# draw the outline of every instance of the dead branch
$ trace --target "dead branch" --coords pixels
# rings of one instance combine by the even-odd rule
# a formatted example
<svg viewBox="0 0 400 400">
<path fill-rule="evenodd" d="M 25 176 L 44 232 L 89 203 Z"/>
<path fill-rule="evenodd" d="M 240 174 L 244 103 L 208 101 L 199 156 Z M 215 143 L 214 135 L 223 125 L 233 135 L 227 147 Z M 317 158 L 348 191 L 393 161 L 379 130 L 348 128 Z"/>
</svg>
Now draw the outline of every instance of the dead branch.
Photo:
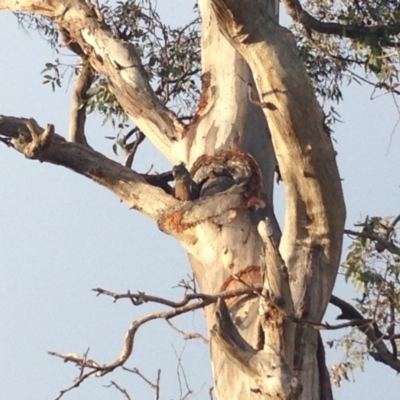
<svg viewBox="0 0 400 400">
<path fill-rule="evenodd" d="M 93 370 L 81 375 L 75 379 L 73 384 L 67 388 L 60 391 L 59 395 L 54 400 L 58 400 L 62 398 L 65 394 L 74 389 L 79 387 L 81 383 L 90 377 L 95 376 L 96 372 L 97 371 Z M 57 354 L 53 354 L 49 353 L 49 354 L 57 356 L 61 356 Z"/>
<path fill-rule="evenodd" d="M 199 300 L 198 305 L 195 309 L 204 307 L 217 302 L 218 298 L 225 299 L 246 294 L 252 294 L 257 295 L 262 287 L 259 285 L 250 287 L 240 288 L 234 290 L 228 291 L 213 295 L 201 293 L 193 293 L 185 294 L 180 301 L 174 301 L 160 297 L 151 295 L 147 295 L 143 292 L 133 293 L 129 291 L 126 293 L 120 294 L 99 288 L 91 289 L 99 295 L 105 295 L 113 298 L 114 302 L 115 302 L 121 299 L 130 299 L 135 306 L 140 305 L 144 303 L 151 302 L 160 304 L 175 308 L 184 307 L 194 300 Z"/>
<path fill-rule="evenodd" d="M 373 324 L 373 319 L 363 319 L 365 318 L 357 319 L 353 319 L 348 322 L 334 325 L 327 323 L 316 323 L 303 319 L 295 317 L 291 317 L 292 320 L 298 324 L 303 325 L 307 325 L 317 330 L 337 330 L 349 327 L 364 327 Z"/>
<path fill-rule="evenodd" d="M 155 400 L 159 400 L 160 387 L 159 382 L 160 384 L 161 371 L 159 368 L 157 371 L 156 383 L 152 382 L 141 373 L 138 368 L 133 368 L 131 369 L 124 366 L 123 365 L 123 370 L 130 372 L 137 375 L 147 384 L 155 391 Z"/>
<path fill-rule="evenodd" d="M 243 294 L 252 294 L 256 289 L 254 288 L 242 288 L 214 295 L 198 294 L 189 294 L 185 295 L 181 302 L 174 302 L 154 296 L 148 296 L 143 293 L 133 294 L 129 293 L 122 295 L 118 295 L 102 289 L 93 289 L 99 294 L 104 294 L 113 297 L 115 301 L 122 298 L 129 298 L 135 306 L 147 301 L 152 301 L 161 304 L 168 305 L 174 309 L 168 311 L 151 313 L 132 322 L 125 336 L 124 345 L 119 356 L 113 361 L 107 364 L 101 365 L 85 356 L 80 356 L 74 353 L 62 354 L 50 350 L 48 354 L 61 358 L 66 362 L 71 362 L 78 366 L 80 370 L 80 374 L 75 380 L 74 384 L 60 392 L 59 399 L 66 393 L 71 390 L 80 386 L 80 384 L 88 378 L 94 376 L 103 376 L 124 365 L 132 353 L 136 332 L 142 325 L 150 321 L 158 319 L 170 319 L 188 312 L 203 308 L 218 301 L 218 299 L 233 297 Z M 191 304 L 191 300 L 198 300 Z"/>
<path fill-rule="evenodd" d="M 29 158 L 66 167 L 104 186 L 113 192 L 130 207 L 139 210 L 154 219 L 158 219 L 174 206 L 179 205 L 178 201 L 171 196 L 167 195 L 164 191 L 150 184 L 142 177 L 130 169 L 123 166 L 86 146 L 76 143 L 69 143 L 62 137 L 54 133 L 54 126 L 50 125 L 45 129 L 41 128 L 34 119 L 29 119 L 10 117 L 0 115 L 0 137 L 8 139 L 11 146 Z"/>
<path fill-rule="evenodd" d="M 123 348 L 119 356 L 112 362 L 102 365 L 87 357 L 87 352 L 83 357 L 73 353 L 63 354 L 52 351 L 48 354 L 61 358 L 66 362 L 71 362 L 79 367 L 80 372 L 73 385 L 62 391 L 57 399 L 61 398 L 65 393 L 77 387 L 86 379 L 93 376 L 103 376 L 111 372 L 118 367 L 122 367 L 127 370 L 124 365 L 132 353 L 135 335 L 140 326 L 152 320 L 159 319 L 170 319 L 188 312 L 209 306 L 211 304 L 218 302 L 216 318 L 218 322 L 211 331 L 212 337 L 237 364 L 251 370 L 253 374 L 262 376 L 262 371 L 258 371 L 257 367 L 271 361 L 271 354 L 265 348 L 261 351 L 256 351 L 243 339 L 231 321 L 229 313 L 223 300 L 246 294 L 260 295 L 263 285 L 257 285 L 253 287 L 245 287 L 213 295 L 198 293 L 185 294 L 181 301 L 172 301 L 160 297 L 148 295 L 142 292 L 134 293 L 119 294 L 99 288 L 93 290 L 99 295 L 105 295 L 111 297 L 116 301 L 123 299 L 128 299 L 136 306 L 148 302 L 152 302 L 172 307 L 172 310 L 161 312 L 153 312 L 132 322 L 126 334 Z M 287 318 L 298 324 L 306 324 L 311 326 L 315 329 L 338 329 L 350 326 L 356 326 L 371 340 L 378 352 L 370 355 L 376 359 L 380 358 L 386 363 L 396 370 L 400 371 L 400 361 L 391 359 L 391 355 L 382 341 L 384 335 L 380 334 L 374 322 L 363 318 L 352 306 L 332 295 L 331 303 L 342 309 L 342 318 L 353 319 L 347 323 L 336 325 L 315 323 L 289 315 Z M 295 380 L 291 380 L 286 389 L 295 393 L 299 388 Z M 274 362 L 284 363 L 283 368 L 288 369 L 283 360 L 279 357 Z M 264 358 L 261 363 L 260 357 Z"/>
<path fill-rule="evenodd" d="M 180 354 L 178 354 L 174 346 L 172 346 L 174 350 L 174 352 L 178 362 L 177 364 L 177 368 L 176 372 L 179 385 L 180 392 L 180 396 L 179 400 L 184 400 L 193 393 L 193 391 L 189 386 L 186 375 L 185 371 L 182 364 L 182 355 L 184 351 L 185 347 L 182 350 Z M 183 387 L 181 375 L 183 376 L 183 382 L 185 386 L 185 392 L 183 391 Z"/>
<path fill-rule="evenodd" d="M 113 381 L 111 381 L 109 385 L 105 385 L 106 388 L 114 387 L 120 392 L 124 395 L 125 399 L 130 400 L 131 400 L 131 398 L 126 390 L 126 389 L 121 388 L 118 384 Z"/>
<path fill-rule="evenodd" d="M 51 144 L 55 136 L 54 129 L 54 125 L 50 124 L 44 129 L 40 127 L 34 119 L 27 119 L 21 118 L 20 120 L 24 129 L 23 133 L 18 131 L 16 136 L 13 136 L 10 142 L 13 147 L 24 154 L 27 158 L 34 159 L 40 159 Z M 0 115 L 0 124 L 2 123 Z M 7 137 L 9 135 L 2 135 Z"/>
<path fill-rule="evenodd" d="M 184 340 L 199 339 L 205 343 L 205 344 L 209 344 L 209 340 L 199 333 L 187 333 L 181 330 L 173 324 L 172 323 L 170 320 L 166 320 L 166 321 L 171 328 L 183 336 Z"/>
</svg>

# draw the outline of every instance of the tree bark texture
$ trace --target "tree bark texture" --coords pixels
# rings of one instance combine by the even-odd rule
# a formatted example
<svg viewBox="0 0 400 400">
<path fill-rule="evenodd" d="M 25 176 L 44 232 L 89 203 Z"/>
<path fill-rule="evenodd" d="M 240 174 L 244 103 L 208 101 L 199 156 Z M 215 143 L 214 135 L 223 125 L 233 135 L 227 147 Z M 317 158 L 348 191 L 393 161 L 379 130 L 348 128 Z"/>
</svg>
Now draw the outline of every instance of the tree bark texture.
<svg viewBox="0 0 400 400">
<path fill-rule="evenodd" d="M 162 153 L 175 164 L 185 161 L 194 180 L 203 186 L 199 199 L 181 202 L 148 182 L 139 175 L 81 144 L 68 142 L 54 132 L 54 127 L 41 128 L 31 120 L 0 117 L 0 135 L 9 138 L 13 146 L 27 157 L 64 166 L 86 176 L 113 191 L 130 206 L 153 218 L 163 231 L 174 236 L 187 251 L 193 270 L 203 292 L 213 294 L 243 286 L 263 283 L 262 295 L 243 296 L 208 307 L 205 312 L 211 339 L 211 356 L 217 399 L 222 400 L 284 399 L 323 400 L 330 392 L 318 334 L 311 325 L 321 321 L 332 291 L 340 259 L 345 212 L 340 180 L 332 144 L 324 129 L 322 112 L 298 53 L 292 33 L 277 23 L 277 4 L 270 0 L 199 0 L 202 19 L 202 93 L 197 112 L 191 124 L 185 125 L 160 102 L 150 86 L 134 46 L 117 39 L 85 0 L 71 0 L 68 4 L 60 0 L 0 0 L 0 9 L 38 13 L 54 20 L 83 51 L 92 68 L 107 77 L 110 89 L 129 116 Z M 285 227 L 282 233 L 274 215 L 272 199 L 273 178 L 278 162 L 286 193 Z"/>
</svg>

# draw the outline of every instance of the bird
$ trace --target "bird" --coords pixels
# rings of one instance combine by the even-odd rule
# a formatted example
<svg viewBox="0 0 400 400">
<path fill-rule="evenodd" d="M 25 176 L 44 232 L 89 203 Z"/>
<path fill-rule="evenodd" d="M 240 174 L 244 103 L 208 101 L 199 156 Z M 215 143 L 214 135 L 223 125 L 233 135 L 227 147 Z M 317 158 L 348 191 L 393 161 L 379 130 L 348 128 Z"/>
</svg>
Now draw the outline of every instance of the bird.
<svg viewBox="0 0 400 400">
<path fill-rule="evenodd" d="M 199 187 L 193 179 L 183 163 L 173 166 L 172 173 L 175 181 L 174 194 L 176 199 L 183 201 L 190 201 L 195 199 L 199 197 Z"/>
<path fill-rule="evenodd" d="M 223 192 L 231 187 L 235 184 L 235 181 L 228 169 L 224 168 L 223 169 L 212 171 L 210 171 L 207 177 L 201 182 L 200 187 L 201 187 L 200 192 L 200 197 L 204 197 L 211 196 L 217 193 Z"/>
</svg>

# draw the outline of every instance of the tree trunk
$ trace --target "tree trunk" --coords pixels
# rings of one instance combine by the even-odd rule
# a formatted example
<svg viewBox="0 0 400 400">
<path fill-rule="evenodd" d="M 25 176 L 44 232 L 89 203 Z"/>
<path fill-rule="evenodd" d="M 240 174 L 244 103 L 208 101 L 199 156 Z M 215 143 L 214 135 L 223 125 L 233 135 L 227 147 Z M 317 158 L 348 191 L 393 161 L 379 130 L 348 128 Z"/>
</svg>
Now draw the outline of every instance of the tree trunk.
<svg viewBox="0 0 400 400">
<path fill-rule="evenodd" d="M 202 44 L 202 94 L 197 113 L 190 126 L 185 126 L 159 101 L 148 83 L 134 47 L 115 38 L 84 0 L 72 0 L 67 7 L 60 1 L 5 0 L 0 4 L 3 9 L 34 12 L 53 18 L 83 50 L 93 68 L 107 77 L 111 89 L 126 112 L 154 144 L 174 163 L 184 161 L 191 169 L 191 175 L 202 188 L 200 199 L 183 203 L 147 184 L 134 173 L 77 144 L 68 144 L 49 127 L 42 141 L 39 127 L 6 126 L 10 119 L 0 119 L 0 133 L 9 132 L 15 147 L 29 157 L 66 166 L 108 187 L 130 205 L 155 219 L 162 230 L 176 237 L 185 248 L 202 292 L 213 294 L 243 286 L 261 284 L 262 292 L 221 302 L 204 310 L 211 335 L 211 353 L 216 395 L 219 400 L 278 399 L 323 400 L 331 396 L 326 374 L 322 345 L 313 326 L 321 321 L 331 294 L 339 263 L 345 214 L 341 185 L 332 144 L 324 129 L 322 112 L 297 51 L 292 33 L 277 24 L 277 4 L 270 0 L 200 0 L 203 27 Z M 285 228 L 282 235 L 274 214 L 272 200 L 273 178 L 278 162 L 286 193 Z"/>
</svg>

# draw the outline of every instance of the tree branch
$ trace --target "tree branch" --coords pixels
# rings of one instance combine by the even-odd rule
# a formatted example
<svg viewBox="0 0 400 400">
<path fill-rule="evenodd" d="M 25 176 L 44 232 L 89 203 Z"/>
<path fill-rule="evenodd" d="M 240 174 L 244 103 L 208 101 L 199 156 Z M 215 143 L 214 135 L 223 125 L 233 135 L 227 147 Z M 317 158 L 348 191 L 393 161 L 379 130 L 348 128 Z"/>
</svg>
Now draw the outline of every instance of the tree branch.
<svg viewBox="0 0 400 400">
<path fill-rule="evenodd" d="M 201 334 L 197 332 L 191 333 L 187 333 L 183 331 L 174 325 L 170 320 L 166 320 L 166 321 L 171 328 L 180 334 L 181 334 L 184 339 L 184 340 L 199 339 L 205 344 L 209 344 L 209 340 L 204 336 Z"/>
<path fill-rule="evenodd" d="M 147 183 L 140 175 L 95 151 L 86 146 L 76 143 L 70 143 L 60 136 L 54 133 L 54 128 L 51 124 L 45 129 L 39 127 L 35 120 L 2 116 L 0 114 L 0 137 L 9 139 L 12 146 L 28 158 L 66 167 L 104 186 L 116 194 L 129 206 L 140 211 L 153 219 L 158 220 L 170 209 L 180 203 L 160 189 Z"/>
<path fill-rule="evenodd" d="M 96 296 L 105 295 L 113 298 L 114 302 L 123 299 L 130 299 L 135 307 L 136 306 L 149 302 L 154 303 L 161 304 L 169 307 L 176 308 L 184 307 L 194 300 L 200 300 L 204 302 L 203 307 L 216 302 L 219 298 L 226 299 L 247 294 L 255 294 L 259 293 L 261 287 L 256 286 L 252 287 L 246 287 L 220 293 L 215 295 L 211 295 L 202 293 L 193 293 L 185 294 L 180 301 L 174 301 L 160 297 L 146 294 L 144 292 L 132 293 L 129 290 L 127 293 L 119 294 L 104 289 L 98 288 L 92 290 L 98 294 Z"/>
<path fill-rule="evenodd" d="M 131 398 L 128 393 L 126 389 L 121 388 L 116 382 L 112 381 L 111 381 L 109 385 L 105 385 L 106 388 L 115 387 L 119 392 L 123 394 L 124 398 L 127 400 L 131 400 Z"/>
<path fill-rule="evenodd" d="M 160 385 L 161 369 L 158 369 L 157 372 L 156 382 L 154 383 L 152 382 L 147 378 L 136 368 L 130 369 L 123 366 L 123 370 L 130 372 L 137 375 L 148 385 L 154 390 L 155 394 L 155 400 L 159 400 L 160 389 Z"/>
<path fill-rule="evenodd" d="M 364 333 L 374 347 L 376 352 L 369 351 L 369 353 L 374 359 L 387 365 L 396 371 L 400 373 L 400 360 L 391 353 L 383 341 L 385 339 L 385 335 L 381 333 L 376 323 L 365 319 L 363 317 L 354 307 L 345 301 L 333 295 L 331 297 L 330 303 L 339 308 L 343 313 L 337 318 L 344 319 L 352 319 L 361 321 L 364 320 L 365 324 L 360 323 L 356 327 L 363 333 Z"/>
<path fill-rule="evenodd" d="M 332 291 L 340 261 L 345 217 L 345 209 L 340 178 L 331 141 L 324 129 L 324 117 L 303 63 L 299 56 L 295 39 L 290 31 L 277 24 L 268 14 L 267 10 L 270 0 L 210 0 L 221 31 L 230 42 L 241 54 L 249 65 L 256 83 L 260 103 L 270 103 L 262 109 L 270 129 L 275 152 L 285 186 L 286 198 L 285 227 L 279 249 L 289 271 L 294 313 L 297 318 L 318 322 L 322 319 Z M 301 380 L 311 380 L 310 372 L 305 366 L 310 362 L 307 355 L 317 352 L 317 333 L 298 324 L 295 328 L 295 368 L 300 371 Z M 311 392 L 303 393 L 303 397 L 312 396 L 311 389 L 306 388 Z"/>
<path fill-rule="evenodd" d="M 396 246 L 392 241 L 386 239 L 380 235 L 372 232 L 365 231 L 361 231 L 359 232 L 351 230 L 346 229 L 345 228 L 344 233 L 348 235 L 352 235 L 361 238 L 365 238 L 370 239 L 383 245 L 385 249 L 387 249 L 390 253 L 398 255 L 400 255 L 400 247 Z"/>
<path fill-rule="evenodd" d="M 149 301 L 172 306 L 172 310 L 161 312 L 154 312 L 144 316 L 132 322 L 125 336 L 124 345 L 119 356 L 113 361 L 107 364 L 101 365 L 95 361 L 87 358 L 87 354 L 80 356 L 74 353 L 62 354 L 52 351 L 47 352 L 51 355 L 62 359 L 66 362 L 71 362 L 77 365 L 80 370 L 80 374 L 75 380 L 74 384 L 68 388 L 61 391 L 57 400 L 69 391 L 80 386 L 80 384 L 88 378 L 94 376 L 103 376 L 124 365 L 132 353 L 134 345 L 134 340 L 137 330 L 144 324 L 150 321 L 158 319 L 164 319 L 168 320 L 185 313 L 206 307 L 211 304 L 215 303 L 220 299 L 225 299 L 244 294 L 252 294 L 256 289 L 254 288 L 242 288 L 230 291 L 214 295 L 200 294 L 188 294 L 179 302 L 174 302 L 154 296 L 148 296 L 140 292 L 136 294 L 129 293 L 120 295 L 101 289 L 94 289 L 98 294 L 104 294 L 112 297 L 116 300 L 124 298 L 132 299 L 135 306 L 143 303 Z M 191 300 L 198 300 L 191 304 Z M 85 373 L 85 369 L 90 370 Z"/>
<path fill-rule="evenodd" d="M 388 35 L 396 35 L 400 33 L 400 23 L 390 24 L 392 25 L 386 25 L 367 27 L 356 25 L 346 25 L 338 23 L 333 23 L 323 22 L 315 18 L 303 9 L 299 0 L 282 0 L 288 13 L 294 21 L 303 25 L 306 29 L 325 34 L 335 35 L 348 38 L 365 40 L 366 37 L 370 35 L 378 35 L 380 38 L 385 39 L 385 45 L 391 45 L 390 41 L 387 38 Z M 392 45 L 396 45 L 393 42 Z"/>
<path fill-rule="evenodd" d="M 73 89 L 72 103 L 70 113 L 70 121 L 68 137 L 69 141 L 89 146 L 85 134 L 86 110 L 86 103 L 89 98 L 87 91 L 90 87 L 94 79 L 94 75 L 89 64 L 85 60 L 84 58 L 81 58 L 83 63 L 75 82 Z"/>
<path fill-rule="evenodd" d="M 392 222 L 390 226 L 391 229 L 393 230 L 397 224 L 400 220 L 400 215 L 398 215 Z"/>
<path fill-rule="evenodd" d="M 272 197 L 275 162 L 268 126 L 260 109 L 246 98 L 247 91 L 246 82 L 253 82 L 252 74 L 248 65 L 243 58 L 225 37 L 220 30 L 209 0 L 199 0 L 199 7 L 201 12 L 202 34 L 201 44 L 202 78 L 202 89 L 198 109 L 188 129 L 187 139 L 190 144 L 193 140 L 196 144 L 190 148 L 190 166 L 202 153 L 211 154 L 216 150 L 212 149 L 213 143 L 219 143 L 217 147 L 223 149 L 239 148 L 251 154 L 257 162 L 260 169 L 265 191 Z M 196 136 L 204 137 L 204 145 L 199 145 Z M 236 108 L 240 103 L 240 113 Z M 218 61 L 224 59 L 224 64 Z"/>
<path fill-rule="evenodd" d="M 150 184 L 161 182 L 163 187 L 169 179 L 169 174 L 164 174 L 156 178 L 149 175 L 144 177 L 106 157 L 86 146 L 76 143 L 70 143 L 60 136 L 54 133 L 54 126 L 50 125 L 45 129 L 41 128 L 35 120 L 2 116 L 0 114 L 0 137 L 28 158 L 63 166 L 89 178 L 112 191 L 123 201 L 131 207 L 150 217 L 158 222 L 160 229 L 169 234 L 177 236 L 184 242 L 185 231 L 204 221 L 212 219 L 214 223 L 228 223 L 232 217 L 230 211 L 245 208 L 247 200 L 244 194 L 246 190 L 246 183 L 236 184 L 224 192 L 194 201 L 179 201 L 161 189 Z M 189 233 L 186 240 L 193 240 Z"/>
<path fill-rule="evenodd" d="M 139 128 L 174 164 L 179 162 L 171 152 L 171 148 L 177 141 L 183 137 L 184 126 L 177 118 L 157 97 L 151 87 L 134 45 L 120 40 L 112 32 L 97 15 L 95 7 L 84 0 L 71 0 L 67 2 L 60 0 L 5 0 L 0 3 L 0 10 L 7 10 L 15 12 L 30 12 L 51 18 L 62 30 L 66 32 L 71 42 L 79 45 L 93 69 L 99 73 L 107 77 L 110 89 L 116 97 L 121 106 Z"/>
<path fill-rule="evenodd" d="M 267 218 L 259 222 L 258 229 L 260 236 L 264 243 L 265 247 L 264 253 L 265 257 L 263 276 L 263 296 L 260 301 L 260 314 L 264 316 L 260 321 L 264 331 L 265 345 L 277 346 L 280 350 L 282 356 L 287 364 L 291 367 L 293 367 L 292 363 L 294 351 L 294 326 L 292 318 L 285 318 L 293 315 L 293 304 L 289 281 L 289 276 L 287 268 L 283 259 L 279 251 L 279 243 L 274 240 L 275 235 L 274 228 L 274 224 Z"/>
<path fill-rule="evenodd" d="M 289 367 L 280 353 L 275 351 L 274 347 L 266 344 L 261 350 L 255 350 L 242 338 L 232 321 L 224 301 L 220 299 L 217 304 L 216 315 L 216 323 L 210 332 L 213 339 L 216 343 L 239 368 L 254 379 L 258 387 L 254 390 L 265 396 L 273 398 L 297 399 L 298 395 L 301 391 L 301 384 L 298 379 L 294 376 L 290 367 Z M 264 371 L 268 371 L 267 376 Z"/>
<path fill-rule="evenodd" d="M 217 322 L 210 332 L 213 339 L 239 368 L 246 371 L 251 370 L 252 376 L 257 372 L 251 369 L 250 362 L 251 358 L 257 354 L 256 350 L 251 347 L 241 336 L 231 319 L 226 304 L 221 298 L 217 303 L 216 316 L 216 320 Z"/>
</svg>

